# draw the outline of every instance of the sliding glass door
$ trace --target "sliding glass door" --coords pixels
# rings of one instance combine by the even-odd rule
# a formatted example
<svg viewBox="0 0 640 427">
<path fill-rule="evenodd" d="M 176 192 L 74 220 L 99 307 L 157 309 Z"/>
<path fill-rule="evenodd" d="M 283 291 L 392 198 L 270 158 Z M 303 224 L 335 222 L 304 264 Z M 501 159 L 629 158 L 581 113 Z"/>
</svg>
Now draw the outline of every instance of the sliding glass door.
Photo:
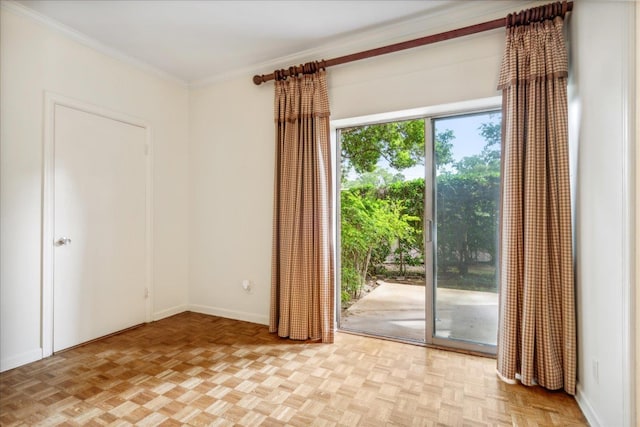
<svg viewBox="0 0 640 427">
<path fill-rule="evenodd" d="M 344 330 L 412 342 L 432 344 L 490 353 L 495 352 L 497 332 L 497 233 L 500 179 L 500 114 L 496 111 L 470 114 L 426 117 L 417 119 L 364 125 L 340 129 L 338 133 L 340 160 L 338 226 L 340 284 L 338 310 L 339 327 Z"/>
</svg>

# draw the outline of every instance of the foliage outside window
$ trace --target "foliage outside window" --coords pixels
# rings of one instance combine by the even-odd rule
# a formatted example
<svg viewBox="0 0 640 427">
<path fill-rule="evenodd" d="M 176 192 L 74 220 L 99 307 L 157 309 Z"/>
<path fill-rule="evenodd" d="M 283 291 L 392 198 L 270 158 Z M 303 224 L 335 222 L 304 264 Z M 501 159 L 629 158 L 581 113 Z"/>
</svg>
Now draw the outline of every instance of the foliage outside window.
<svg viewBox="0 0 640 427">
<path fill-rule="evenodd" d="M 375 278 L 392 275 L 397 279 L 407 276 L 409 266 L 424 265 L 424 208 L 425 186 L 424 178 L 405 179 L 403 172 L 420 165 L 424 165 L 425 128 L 423 119 L 348 128 L 341 131 L 341 248 L 342 264 L 341 279 L 343 304 L 359 297 L 364 285 Z M 500 124 L 491 121 L 481 124 L 478 130 L 485 143 L 481 153 L 454 160 L 453 147 L 456 136 L 451 129 L 437 130 L 434 141 L 434 152 L 437 181 L 435 200 L 438 229 L 436 253 L 439 286 L 495 291 L 495 275 L 480 275 L 470 271 L 470 267 L 482 262 L 495 266 L 498 201 L 500 178 Z M 421 274 L 424 282 L 424 269 Z"/>
</svg>

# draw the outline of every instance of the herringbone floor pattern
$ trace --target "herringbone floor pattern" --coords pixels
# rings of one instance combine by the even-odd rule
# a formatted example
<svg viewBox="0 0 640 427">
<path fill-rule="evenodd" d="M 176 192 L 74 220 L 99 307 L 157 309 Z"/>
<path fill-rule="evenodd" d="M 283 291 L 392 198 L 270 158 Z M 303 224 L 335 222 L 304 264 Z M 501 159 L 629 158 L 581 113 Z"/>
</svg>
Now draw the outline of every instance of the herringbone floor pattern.
<svg viewBox="0 0 640 427">
<path fill-rule="evenodd" d="M 582 426 L 587 425 L 574 400 L 564 393 L 504 384 L 495 377 L 495 360 L 339 333 L 333 345 L 293 342 L 269 334 L 265 326 L 193 313 L 185 313 L 73 349 L 35 363 L 0 374 L 0 425 L 176 426 L 180 425 L 203 426 L 478 426 L 497 425 L 540 426 Z"/>
</svg>

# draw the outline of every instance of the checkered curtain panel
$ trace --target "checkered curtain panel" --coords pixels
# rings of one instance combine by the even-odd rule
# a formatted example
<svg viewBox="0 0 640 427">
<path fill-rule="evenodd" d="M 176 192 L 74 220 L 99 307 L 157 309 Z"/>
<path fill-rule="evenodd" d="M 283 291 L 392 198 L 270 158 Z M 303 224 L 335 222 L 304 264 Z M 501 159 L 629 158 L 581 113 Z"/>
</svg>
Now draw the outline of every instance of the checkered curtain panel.
<svg viewBox="0 0 640 427">
<path fill-rule="evenodd" d="M 563 389 L 570 394 L 575 394 L 576 370 L 576 331 L 569 172 L 567 111 L 567 82 L 568 68 L 562 18 L 509 28 L 498 88 L 503 90 L 503 172 L 501 212 L 501 259 L 499 336 L 497 366 L 499 375 L 508 380 L 519 378 L 524 385 L 538 384 L 549 389 Z"/>
<path fill-rule="evenodd" d="M 276 144 L 273 234 L 271 305 L 270 314 L 270 332 L 277 332 L 279 336 L 299 340 L 321 340 L 326 343 L 334 342 L 334 286 L 331 220 L 332 211 L 330 154 L 329 145 L 329 107 L 325 70 L 316 73 L 275 81 L 275 108 Z"/>
</svg>

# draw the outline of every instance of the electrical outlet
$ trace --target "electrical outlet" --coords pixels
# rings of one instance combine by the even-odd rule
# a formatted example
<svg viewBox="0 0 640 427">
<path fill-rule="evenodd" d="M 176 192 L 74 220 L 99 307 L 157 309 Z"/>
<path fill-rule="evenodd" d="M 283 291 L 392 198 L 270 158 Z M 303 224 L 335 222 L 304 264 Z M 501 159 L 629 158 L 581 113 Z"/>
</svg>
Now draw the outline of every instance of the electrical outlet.
<svg viewBox="0 0 640 427">
<path fill-rule="evenodd" d="M 242 282 L 242 286 L 243 290 L 247 293 L 251 293 L 252 289 L 252 284 L 250 280 L 246 279 L 245 278 Z"/>
</svg>

